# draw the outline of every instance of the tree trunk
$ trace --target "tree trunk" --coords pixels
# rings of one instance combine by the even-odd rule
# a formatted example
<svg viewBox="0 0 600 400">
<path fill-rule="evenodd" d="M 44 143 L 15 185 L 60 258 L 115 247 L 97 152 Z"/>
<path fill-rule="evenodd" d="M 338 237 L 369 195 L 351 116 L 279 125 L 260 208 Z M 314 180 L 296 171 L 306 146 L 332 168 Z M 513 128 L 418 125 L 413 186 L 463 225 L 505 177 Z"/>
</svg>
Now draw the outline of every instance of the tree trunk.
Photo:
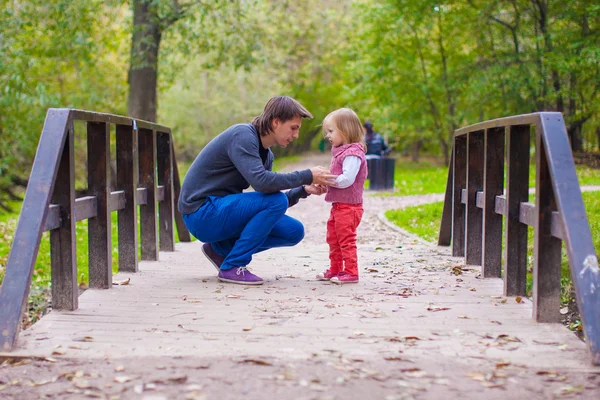
<svg viewBox="0 0 600 400">
<path fill-rule="evenodd" d="M 598 127 L 596 128 L 597 142 L 598 140 L 597 145 L 597 149 L 600 150 L 600 127 Z"/>
<path fill-rule="evenodd" d="M 417 163 L 419 162 L 419 158 L 420 150 L 422 146 L 422 142 L 423 141 L 419 140 L 415 142 L 414 142 L 412 146 L 411 157 L 411 161 L 415 163 Z"/>
<path fill-rule="evenodd" d="M 161 30 L 158 18 L 150 8 L 150 0 L 133 0 L 134 12 L 134 21 L 131 50 L 131 56 L 129 74 L 129 87 L 128 110 L 129 116 L 156 123 L 157 111 L 157 86 L 158 64 L 158 55 L 161 38 Z"/>
<path fill-rule="evenodd" d="M 583 151 L 583 140 L 582 129 L 584 121 L 579 121 L 570 125 L 567 130 L 570 141 L 571 147 L 572 152 L 579 152 Z"/>
</svg>

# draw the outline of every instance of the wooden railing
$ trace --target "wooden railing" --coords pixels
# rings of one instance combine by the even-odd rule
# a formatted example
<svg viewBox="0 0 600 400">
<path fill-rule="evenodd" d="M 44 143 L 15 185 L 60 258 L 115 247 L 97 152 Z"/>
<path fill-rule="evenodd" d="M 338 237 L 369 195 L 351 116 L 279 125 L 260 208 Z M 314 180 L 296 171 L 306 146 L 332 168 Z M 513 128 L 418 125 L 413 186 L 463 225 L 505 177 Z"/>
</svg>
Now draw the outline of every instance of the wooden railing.
<svg viewBox="0 0 600 400">
<path fill-rule="evenodd" d="M 88 219 L 89 263 L 89 288 L 108 289 L 112 287 L 112 263 L 111 212 L 118 211 L 118 267 L 120 271 L 138 272 L 138 245 L 143 260 L 157 260 L 160 251 L 173 251 L 175 242 L 173 221 L 176 221 L 180 241 L 190 241 L 190 237 L 181 217 L 174 206 L 180 190 L 179 178 L 170 129 L 160 125 L 121 116 L 70 109 L 49 109 L 43 128 L 0 292 L 0 350 L 11 351 L 16 345 L 23 313 L 27 303 L 33 270 L 43 231 L 50 231 L 52 281 L 52 308 L 58 310 L 74 310 L 78 308 L 78 290 L 76 254 L 75 222 Z M 75 196 L 74 121 L 84 121 L 87 125 L 87 139 L 88 187 L 86 196 L 79 198 Z M 116 155 L 116 191 L 110 189 L 110 125 L 115 125 Z"/>
<path fill-rule="evenodd" d="M 438 244 L 448 246 L 452 242 L 452 256 L 465 256 L 467 264 L 482 266 L 482 277 L 501 277 L 503 272 L 505 296 L 522 296 L 526 294 L 527 258 L 527 226 L 534 227 L 533 274 L 533 317 L 540 322 L 560 322 L 561 268 L 561 245 L 565 243 L 579 311 L 582 318 L 584 334 L 595 365 L 600 365 L 600 272 L 578 181 L 563 116 L 556 112 L 542 112 L 493 120 L 459 129 L 455 132 L 453 154 L 448 176 L 445 200 Z M 536 173 L 535 204 L 528 203 L 531 129 L 535 127 L 535 163 Z"/>
</svg>

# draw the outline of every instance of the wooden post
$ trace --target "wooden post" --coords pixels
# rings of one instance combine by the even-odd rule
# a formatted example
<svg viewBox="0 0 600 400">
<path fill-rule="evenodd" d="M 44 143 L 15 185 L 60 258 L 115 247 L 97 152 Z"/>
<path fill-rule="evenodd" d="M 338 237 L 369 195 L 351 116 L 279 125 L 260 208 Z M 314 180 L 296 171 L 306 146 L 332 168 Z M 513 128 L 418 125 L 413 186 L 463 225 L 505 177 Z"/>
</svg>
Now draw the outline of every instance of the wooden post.
<svg viewBox="0 0 600 400">
<path fill-rule="evenodd" d="M 438 246 L 448 246 L 451 244 L 452 226 L 452 202 L 453 186 L 452 186 L 454 171 L 454 149 L 452 149 L 447 178 L 445 195 L 442 216 L 440 224 L 440 230 L 438 238 Z"/>
<path fill-rule="evenodd" d="M 138 272 L 138 243 L 137 220 L 137 194 L 138 172 L 138 155 L 137 130 L 133 130 L 132 126 L 116 124 L 116 133 L 117 171 L 117 187 L 125 192 L 125 205 L 124 209 L 118 211 L 119 267 L 119 271 Z"/>
<path fill-rule="evenodd" d="M 50 234 L 51 257 L 52 303 L 53 309 L 74 311 L 78 308 L 78 289 L 76 255 L 75 222 L 74 160 L 74 130 L 72 121 L 69 121 L 68 134 L 59 163 L 58 171 L 54 187 L 54 193 L 52 197 L 52 203 L 59 206 L 61 223 L 60 228 L 52 230 Z"/>
<path fill-rule="evenodd" d="M 141 256 L 142 260 L 158 260 L 159 256 L 157 224 L 156 183 L 156 160 L 157 156 L 156 141 L 156 132 L 148 129 L 140 129 L 138 135 L 140 168 L 139 172 L 140 183 L 140 187 L 145 188 L 147 195 L 147 200 L 146 204 L 140 206 L 141 243 Z"/>
<path fill-rule="evenodd" d="M 465 209 L 461 201 L 462 197 L 462 191 L 466 185 L 466 162 L 467 140 L 466 136 L 455 136 L 454 151 L 454 166 L 453 189 L 452 248 L 452 256 L 459 257 L 465 255 Z"/>
<path fill-rule="evenodd" d="M 172 145 L 170 133 L 159 132 L 157 139 L 158 165 L 158 175 L 159 185 L 164 186 L 164 200 L 159 204 L 160 238 L 160 251 L 174 251 L 175 247 L 173 223 L 174 219 L 173 177 L 172 158 Z"/>
<path fill-rule="evenodd" d="M 534 242 L 533 289 L 533 317 L 540 322 L 560 322 L 561 268 L 561 240 L 551 235 L 551 222 L 552 212 L 557 210 L 548 163 L 541 133 L 538 128 L 536 139 L 536 202 Z"/>
<path fill-rule="evenodd" d="M 506 201 L 507 205 L 507 215 L 505 227 L 505 238 L 504 295 L 509 296 L 526 295 L 527 255 L 527 225 L 520 222 L 520 203 L 528 201 L 528 191 L 530 151 L 530 125 L 516 125 L 509 128 L 507 144 L 508 152 Z"/>
<path fill-rule="evenodd" d="M 109 208 L 110 192 L 109 182 L 110 170 L 110 125 L 106 123 L 87 122 L 88 182 L 88 194 L 96 197 L 97 207 L 97 216 L 88 220 L 89 278 L 89 288 L 107 289 L 112 287 L 112 249 L 111 226 L 111 212 Z"/>
<path fill-rule="evenodd" d="M 505 127 L 485 129 L 485 163 L 484 188 L 483 223 L 483 252 L 482 277 L 501 277 L 502 243 L 502 215 L 495 213 L 495 206 L 496 196 L 503 195 L 504 177 Z"/>
<path fill-rule="evenodd" d="M 475 265 L 482 265 L 482 231 L 483 225 L 482 210 L 476 206 L 477 191 L 483 191 L 484 157 L 484 131 L 476 131 L 468 133 L 467 140 L 467 184 L 466 219 L 466 264 Z"/>
</svg>

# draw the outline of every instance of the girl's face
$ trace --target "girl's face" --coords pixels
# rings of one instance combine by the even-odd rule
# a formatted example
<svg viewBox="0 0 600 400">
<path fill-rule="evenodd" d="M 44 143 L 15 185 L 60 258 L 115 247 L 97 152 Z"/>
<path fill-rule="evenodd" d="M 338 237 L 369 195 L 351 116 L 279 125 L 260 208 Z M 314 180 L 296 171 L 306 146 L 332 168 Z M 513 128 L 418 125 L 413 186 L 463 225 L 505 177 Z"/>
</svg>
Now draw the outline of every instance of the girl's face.
<svg viewBox="0 0 600 400">
<path fill-rule="evenodd" d="M 347 144 L 345 138 L 339 130 L 335 126 L 331 125 L 330 125 L 326 127 L 326 137 L 330 142 L 333 147 L 337 147 L 342 145 Z"/>
</svg>

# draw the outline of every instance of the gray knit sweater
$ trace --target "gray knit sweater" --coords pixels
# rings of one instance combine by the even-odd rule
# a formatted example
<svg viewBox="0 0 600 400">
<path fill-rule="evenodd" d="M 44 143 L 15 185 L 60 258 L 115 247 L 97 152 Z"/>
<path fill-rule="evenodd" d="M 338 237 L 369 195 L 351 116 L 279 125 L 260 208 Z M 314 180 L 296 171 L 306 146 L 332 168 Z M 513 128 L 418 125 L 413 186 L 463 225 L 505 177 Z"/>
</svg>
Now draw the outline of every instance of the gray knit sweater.
<svg viewBox="0 0 600 400">
<path fill-rule="evenodd" d="M 293 189 L 286 192 L 288 198 L 289 206 L 296 204 L 300 199 L 308 196 L 302 185 L 312 183 L 312 174 L 309 169 L 288 173 L 278 173 L 272 172 L 274 156 L 270 149 L 266 149 L 266 159 L 263 164 L 260 154 L 262 146 L 256 130 L 252 124 L 238 124 L 232 126 L 217 136 L 206 145 L 195 159 L 187 173 L 183 182 L 178 202 L 178 210 L 184 214 L 194 213 L 202 204 L 208 196 L 222 196 L 241 193 L 251 185 L 256 192 L 272 193 L 285 189 Z"/>
</svg>

